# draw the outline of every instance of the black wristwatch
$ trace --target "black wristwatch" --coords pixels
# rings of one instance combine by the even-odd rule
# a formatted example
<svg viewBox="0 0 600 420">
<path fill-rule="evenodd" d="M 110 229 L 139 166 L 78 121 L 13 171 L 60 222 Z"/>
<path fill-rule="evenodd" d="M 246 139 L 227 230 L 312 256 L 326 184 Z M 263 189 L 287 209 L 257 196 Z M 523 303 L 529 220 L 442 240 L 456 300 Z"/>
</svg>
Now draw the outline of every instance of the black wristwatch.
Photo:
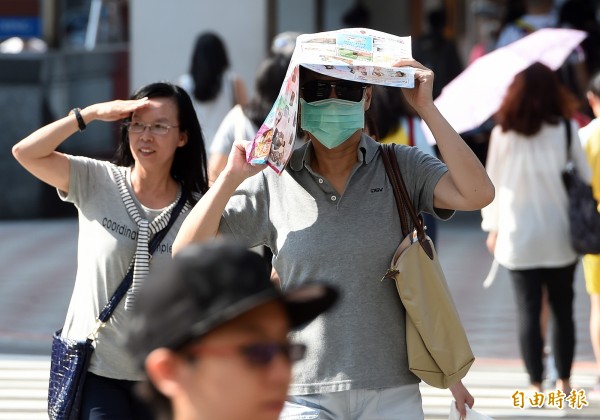
<svg viewBox="0 0 600 420">
<path fill-rule="evenodd" d="M 87 126 L 85 122 L 82 117 L 80 108 L 77 107 L 72 109 L 70 113 L 74 114 L 76 118 L 78 125 L 79 131 L 83 131 L 85 130 Z"/>
</svg>

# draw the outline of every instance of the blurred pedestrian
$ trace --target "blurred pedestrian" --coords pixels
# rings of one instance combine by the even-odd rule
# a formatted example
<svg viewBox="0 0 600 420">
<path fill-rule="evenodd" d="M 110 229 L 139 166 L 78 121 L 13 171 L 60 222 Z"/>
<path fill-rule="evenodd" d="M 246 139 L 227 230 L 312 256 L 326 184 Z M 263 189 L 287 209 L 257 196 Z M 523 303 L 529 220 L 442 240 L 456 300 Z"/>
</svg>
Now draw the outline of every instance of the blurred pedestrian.
<svg viewBox="0 0 600 420">
<path fill-rule="evenodd" d="M 204 140 L 208 149 L 211 145 L 216 132 L 219 125 L 229 110 L 236 105 L 245 105 L 247 101 L 247 91 L 243 81 L 230 67 L 230 63 L 226 47 L 221 38 L 216 33 L 204 32 L 197 37 L 192 54 L 189 72 L 181 76 L 178 80 L 178 84 L 184 88 L 192 97 L 198 117 L 203 129 Z"/>
<path fill-rule="evenodd" d="M 495 49 L 500 29 L 501 21 L 501 14 L 500 7 L 496 2 L 488 0 L 482 0 L 472 4 L 472 11 L 475 18 L 476 42 L 472 47 L 469 53 L 468 60 L 468 65 L 477 59 Z"/>
<path fill-rule="evenodd" d="M 394 143 L 419 148 L 423 153 L 437 157 L 435 150 L 428 142 L 421 126 L 421 118 L 409 107 L 400 89 L 381 85 L 376 85 L 372 87 L 373 92 L 371 104 L 365 115 L 366 121 L 372 120 L 375 129 L 366 133 L 381 143 L 388 144 Z M 437 223 L 435 217 L 428 213 L 422 213 L 428 235 L 435 244 L 437 237 Z M 368 129 L 369 123 L 365 127 Z"/>
<path fill-rule="evenodd" d="M 371 20 L 371 14 L 369 10 L 365 5 L 363 0 L 355 0 L 353 5 L 342 15 L 342 25 L 345 27 L 350 27 L 369 28 Z"/>
<path fill-rule="evenodd" d="M 290 57 L 282 55 L 275 55 L 264 60 L 257 71 L 255 81 L 255 94 L 246 106 L 237 105 L 231 110 L 227 114 L 217 130 L 214 140 L 210 148 L 210 156 L 208 168 L 209 180 L 211 185 L 225 167 L 230 152 L 235 140 L 248 140 L 253 139 L 260 126 L 267 116 L 277 98 L 286 73 Z"/>
<path fill-rule="evenodd" d="M 509 269 L 513 285 L 518 313 L 520 350 L 533 388 L 541 392 L 543 373 L 543 342 L 540 318 L 543 287 L 547 290 L 553 321 L 552 349 L 558 374 L 557 388 L 564 392 L 570 392 L 570 377 L 575 345 L 575 332 L 573 316 L 573 284 L 577 255 L 570 245 L 566 192 L 560 175 L 566 164 L 567 148 L 566 123 L 570 124 L 572 132 L 576 134 L 577 124 L 571 119 L 577 107 L 577 101 L 560 82 L 553 70 L 540 63 L 536 63 L 515 76 L 496 115 L 497 124 L 492 131 L 486 168 L 498 192 L 493 202 L 482 210 L 482 229 L 488 232 L 487 246 L 499 263 Z M 571 144 L 571 152 L 582 175 L 589 179 L 589 170 L 580 143 L 574 140 Z"/>
<path fill-rule="evenodd" d="M 247 246 L 265 244 L 273 250 L 275 270 L 279 273 L 283 290 L 302 284 L 311 278 L 325 278 L 340 288 L 343 298 L 335 309 L 292 335 L 308 345 L 307 357 L 295 367 L 291 393 L 281 418 L 294 419 L 313 417 L 368 419 L 391 418 L 424 419 L 417 377 L 408 368 L 404 324 L 405 311 L 398 299 L 394 284 L 378 281 L 388 268 L 402 235 L 397 209 L 381 156 L 381 145 L 363 133 L 365 112 L 371 104 L 372 87 L 362 82 L 344 80 L 311 71 L 300 60 L 299 73 L 300 126 L 309 138 L 308 143 L 294 151 L 282 174 L 246 163 L 246 149 L 251 143 L 236 141 L 224 171 L 196 207 L 174 245 L 176 254 L 185 244 L 211 240 L 216 234 L 233 235 Z M 398 162 L 417 211 L 428 211 L 442 218 L 450 217 L 455 209 L 471 210 L 480 208 L 492 200 L 493 188 L 482 165 L 434 106 L 432 97 L 433 73 L 415 60 L 405 59 L 395 65 L 415 67 L 415 88 L 402 90 L 410 105 L 422 115 L 436 137 L 446 164 L 414 148 L 396 147 Z M 472 407 L 474 399 L 459 380 L 450 387 L 461 413 L 465 416 L 465 402 Z M 348 399 L 360 407 L 351 417 L 345 409 Z"/>
<path fill-rule="evenodd" d="M 62 332 L 63 337 L 84 341 L 94 329 L 100 312 L 133 264 L 133 284 L 104 327 L 98 331 L 92 356 L 83 391 L 82 419 L 146 419 L 151 418 L 142 405 L 133 398 L 130 391 L 135 382 L 142 378 L 142 373 L 123 349 L 122 341 L 138 296 L 138 289 L 148 271 L 171 259 L 171 244 L 189 209 L 207 189 L 206 159 L 201 130 L 190 98 L 182 88 L 166 83 L 152 83 L 137 90 L 129 100 L 119 100 L 91 105 L 82 109 L 76 108 L 68 115 L 34 132 L 13 147 L 13 155 L 25 168 L 42 181 L 56 188 L 61 199 L 74 204 L 79 215 L 78 265 L 73 293 Z M 115 156 L 115 163 L 61 153 L 56 150 L 66 139 L 96 120 L 108 122 L 122 120 L 121 141 Z M 165 227 L 176 204 L 182 198 L 186 203 L 152 257 L 148 259 L 148 238 Z"/>
<path fill-rule="evenodd" d="M 586 98 L 587 92 L 591 77 L 600 69 L 600 26 L 596 17 L 595 5 L 586 0 L 567 0 L 562 5 L 559 12 L 559 23 L 560 27 L 585 31 L 587 36 L 569 57 L 560 70 L 560 77 L 577 96 L 581 103 L 582 112 L 585 118 L 580 119 L 580 126 L 587 125 L 594 116 Z"/>
<path fill-rule="evenodd" d="M 129 331 L 128 347 L 140 367 L 144 365 L 148 379 L 138 386 L 138 391 L 153 409 L 158 420 L 276 420 L 285 402 L 291 375 L 291 364 L 304 356 L 306 348 L 302 343 L 290 342 L 287 336 L 290 330 L 311 321 L 332 305 L 336 298 L 334 289 L 315 283 L 282 292 L 270 281 L 268 267 L 260 257 L 238 245 L 223 243 L 211 243 L 204 245 L 193 245 L 182 251 L 167 265 L 148 279 L 141 292 L 141 299 Z"/>
<path fill-rule="evenodd" d="M 443 88 L 463 70 L 464 66 L 460 57 L 455 40 L 446 37 L 445 31 L 447 20 L 445 8 L 443 6 L 439 8 L 431 10 L 427 15 L 429 26 L 429 32 L 415 39 L 412 51 L 414 58 L 421 63 L 435 72 L 435 82 L 433 88 L 433 98 L 436 99 L 440 94 Z"/>
<path fill-rule="evenodd" d="M 502 29 L 498 37 L 496 48 L 500 48 L 520 39 L 529 34 L 541 28 L 546 28 L 557 27 L 558 23 L 558 16 L 554 8 L 554 0 L 524 0 L 525 8 L 525 13 L 513 20 L 507 23 Z"/>
<path fill-rule="evenodd" d="M 273 38 L 271 45 L 271 55 L 278 56 L 276 55 L 281 55 L 286 56 L 289 60 L 295 48 L 297 38 L 300 34 L 299 32 L 291 31 L 286 31 L 278 34 Z"/>
<path fill-rule="evenodd" d="M 588 90 L 587 95 L 590 107 L 593 111 L 596 118 L 587 126 L 579 130 L 579 135 L 589 163 L 592 173 L 591 184 L 595 199 L 600 203 L 600 71 L 592 77 Z M 600 399 L 600 255 L 585 255 L 582 260 L 583 264 L 584 275 L 586 283 L 586 289 L 590 297 L 590 319 L 589 324 L 591 341 L 596 360 L 598 379 L 590 395 L 595 399 Z"/>
</svg>

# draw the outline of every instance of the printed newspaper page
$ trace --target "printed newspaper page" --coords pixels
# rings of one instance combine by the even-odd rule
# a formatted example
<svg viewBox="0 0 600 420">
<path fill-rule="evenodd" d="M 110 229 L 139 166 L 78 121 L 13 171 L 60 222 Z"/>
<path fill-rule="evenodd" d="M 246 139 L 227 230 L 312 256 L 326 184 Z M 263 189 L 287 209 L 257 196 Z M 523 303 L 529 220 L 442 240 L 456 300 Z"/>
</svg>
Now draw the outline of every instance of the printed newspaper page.
<svg viewBox="0 0 600 420">
<path fill-rule="evenodd" d="M 247 153 L 247 161 L 253 164 L 267 164 L 279 174 L 282 172 L 294 148 L 297 127 L 299 84 L 299 69 L 300 65 L 322 74 L 342 79 L 366 83 L 408 88 L 413 88 L 415 69 L 410 67 L 392 67 L 401 59 L 412 58 L 410 37 L 399 37 L 374 30 L 359 28 L 352 28 L 335 31 L 301 35 L 297 38 L 297 42 L 279 95 L 265 121 L 258 131 Z"/>
</svg>

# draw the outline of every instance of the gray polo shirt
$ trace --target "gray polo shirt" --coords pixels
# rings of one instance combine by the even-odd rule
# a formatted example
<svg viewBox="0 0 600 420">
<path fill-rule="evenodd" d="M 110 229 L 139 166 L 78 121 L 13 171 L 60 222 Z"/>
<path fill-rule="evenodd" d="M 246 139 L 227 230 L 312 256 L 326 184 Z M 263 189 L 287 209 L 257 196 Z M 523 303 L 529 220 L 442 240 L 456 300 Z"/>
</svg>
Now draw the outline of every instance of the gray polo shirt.
<svg viewBox="0 0 600 420">
<path fill-rule="evenodd" d="M 292 340 L 305 343 L 308 347 L 306 358 L 295 365 L 290 394 L 305 394 L 393 387 L 420 381 L 408 369 L 404 325 L 405 312 L 392 281 L 381 281 L 401 240 L 401 229 L 392 190 L 380 154 L 380 144 L 363 134 L 357 150 L 358 157 L 343 195 L 338 194 L 327 180 L 312 170 L 310 163 L 313 146 L 309 143 L 294 151 L 286 170 L 279 176 L 269 168 L 246 180 L 230 199 L 221 221 L 220 232 L 232 235 L 247 246 L 266 245 L 273 251 L 275 268 L 280 275 L 283 289 L 292 288 L 311 280 L 326 281 L 338 287 L 341 293 L 340 302 L 331 310 L 292 334 Z M 452 211 L 433 209 L 433 191 L 440 178 L 448 169 L 437 159 L 421 152 L 415 147 L 399 146 L 397 150 L 397 158 L 409 193 L 416 209 L 434 213 L 441 218 L 449 218 Z"/>
</svg>

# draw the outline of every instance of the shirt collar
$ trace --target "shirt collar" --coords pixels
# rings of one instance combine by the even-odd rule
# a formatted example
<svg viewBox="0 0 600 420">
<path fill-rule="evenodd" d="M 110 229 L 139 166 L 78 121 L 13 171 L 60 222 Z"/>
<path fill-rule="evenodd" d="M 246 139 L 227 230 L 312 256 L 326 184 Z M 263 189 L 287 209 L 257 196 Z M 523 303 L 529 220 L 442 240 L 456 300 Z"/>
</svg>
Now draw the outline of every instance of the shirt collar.
<svg viewBox="0 0 600 420">
<path fill-rule="evenodd" d="M 374 158 L 381 145 L 363 132 L 357 149 L 358 157 L 358 161 L 362 162 L 365 165 L 369 164 Z M 289 164 L 290 169 L 297 172 L 301 170 L 305 166 L 310 167 L 313 146 L 311 141 L 308 142 L 294 151 L 290 159 Z"/>
</svg>

